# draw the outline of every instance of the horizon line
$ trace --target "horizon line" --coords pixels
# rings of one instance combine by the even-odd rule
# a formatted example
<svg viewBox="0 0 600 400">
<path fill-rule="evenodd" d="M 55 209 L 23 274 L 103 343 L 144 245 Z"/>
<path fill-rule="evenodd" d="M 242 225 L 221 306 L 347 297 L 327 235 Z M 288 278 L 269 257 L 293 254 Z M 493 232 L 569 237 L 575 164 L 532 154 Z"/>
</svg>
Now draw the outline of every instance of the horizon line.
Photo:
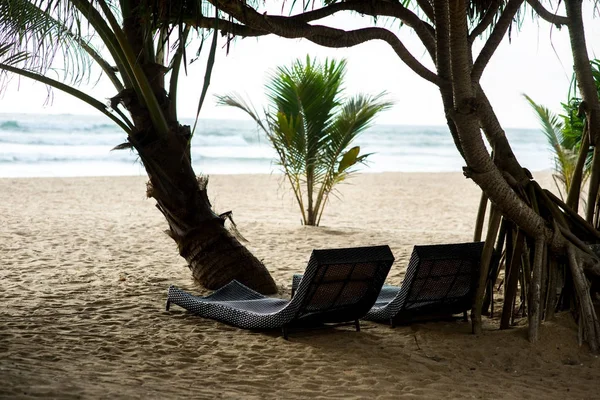
<svg viewBox="0 0 600 400">
<path fill-rule="evenodd" d="M 60 116 L 70 116 L 93 117 L 107 117 L 100 113 L 96 114 L 88 113 L 72 113 L 50 112 L 25 112 L 0 112 L 0 116 L 7 115 L 37 115 Z M 372 125 L 403 126 L 428 127 L 440 127 L 447 128 L 447 125 L 443 124 L 430 124 L 410 123 L 388 122 L 376 122 Z M 210 120 L 250 122 L 254 120 L 250 118 L 239 118 L 201 117 L 197 120 Z M 516 129 L 537 130 L 541 130 L 541 127 L 521 126 L 512 126 L 507 125 L 504 129 Z M 180 121 L 184 119 L 194 120 L 196 117 L 183 116 L 179 118 Z"/>
</svg>

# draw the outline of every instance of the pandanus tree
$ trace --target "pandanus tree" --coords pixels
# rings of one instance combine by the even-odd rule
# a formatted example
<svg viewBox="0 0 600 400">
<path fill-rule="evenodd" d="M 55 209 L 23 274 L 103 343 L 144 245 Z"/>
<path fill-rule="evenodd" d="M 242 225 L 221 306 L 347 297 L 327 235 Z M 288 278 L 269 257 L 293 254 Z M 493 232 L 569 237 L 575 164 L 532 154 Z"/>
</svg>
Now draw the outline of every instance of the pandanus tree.
<svg viewBox="0 0 600 400">
<path fill-rule="evenodd" d="M 360 94 L 348 99 L 343 98 L 343 81 L 346 69 L 346 61 L 325 60 L 322 64 L 307 57 L 305 63 L 298 59 L 289 67 L 280 67 L 274 72 L 266 86 L 269 104 L 262 119 L 253 107 L 236 94 L 232 94 L 218 97 L 220 104 L 232 106 L 241 109 L 251 116 L 266 135 L 278 155 L 278 163 L 290 184 L 301 212 L 304 225 L 318 226 L 329 197 L 337 184 L 345 180 L 354 172 L 357 164 L 364 163 L 369 154 L 360 154 L 360 146 L 351 146 L 359 134 L 369 127 L 377 113 L 390 107 L 392 103 L 381 100 L 385 93 L 372 96 Z"/>
<path fill-rule="evenodd" d="M 205 178 L 198 179 L 192 167 L 190 149 L 192 129 L 178 122 L 177 93 L 179 74 L 186 62 L 186 48 L 195 32 L 202 34 L 201 26 L 218 27 L 218 20 L 207 16 L 213 6 L 199 1 L 100 0 L 1 0 L 0 5 L 0 71 L 5 79 L 19 75 L 45 84 L 74 96 L 94 107 L 121 127 L 127 133 L 127 142 L 117 147 L 135 149 L 149 176 L 147 195 L 155 199 L 157 208 L 164 214 L 169 226 L 168 233 L 177 243 L 180 254 L 186 259 L 194 277 L 207 288 L 217 288 L 235 279 L 263 293 L 274 293 L 277 287 L 266 269 L 226 228 L 224 218 L 214 212 L 208 198 Z M 114 95 L 107 104 L 78 88 L 93 67 L 99 68 L 114 86 Z M 210 47 L 204 85 L 199 96 L 201 105 L 207 89 L 215 54 L 217 34 L 216 29 Z"/>
<path fill-rule="evenodd" d="M 585 43 L 581 0 L 565 0 L 566 16 L 547 9 L 537 0 L 510 0 L 506 1 L 478 0 L 417 0 L 413 2 L 369 0 L 325 0 L 323 7 L 308 9 L 314 2 L 305 2 L 306 8 L 297 14 L 272 15 L 259 9 L 259 4 L 240 0 L 208 0 L 227 15 L 220 27 L 232 35 L 251 36 L 274 34 L 288 38 L 305 38 L 320 45 L 339 48 L 353 46 L 373 40 L 385 41 L 412 71 L 439 89 L 449 130 L 457 149 L 465 160 L 464 174 L 482 189 L 482 199 L 474 236 L 474 240 L 481 240 L 486 207 L 491 204 L 478 291 L 472 313 L 474 333 L 482 332 L 481 317 L 492 294 L 492 285 L 499 271 L 497 263 L 490 261 L 505 258 L 506 275 L 505 298 L 501 327 L 508 327 L 514 309 L 513 304 L 520 293 L 529 321 L 529 336 L 532 341 L 538 340 L 540 321 L 551 318 L 557 305 L 556 287 L 562 291 L 561 300 L 570 299 L 559 306 L 575 310 L 585 339 L 593 351 L 597 351 L 600 341 L 600 326 L 592 304 L 587 278 L 598 280 L 600 273 L 599 260 L 586 244 L 600 241 L 600 232 L 592 225 L 600 177 L 600 146 L 595 147 L 585 220 L 575 212 L 574 199 L 578 199 L 582 173 L 576 170 L 566 204 L 550 192 L 541 188 L 529 172 L 517 160 L 481 83 L 481 78 L 490 60 L 515 20 L 522 20 L 524 7 L 534 8 L 536 14 L 556 25 L 566 25 L 572 44 L 575 71 L 583 100 L 590 143 L 597 144 L 600 114 Z M 398 20 L 402 29 L 410 29 L 419 39 L 434 68 L 430 69 L 409 51 L 397 34 L 392 30 L 395 24 L 377 25 L 376 21 L 382 17 Z M 373 26 L 347 30 L 314 22 L 342 12 L 354 12 L 373 19 Z M 562 285 L 559 276 L 569 276 L 568 283 Z M 491 146 L 491 154 L 486 148 L 484 137 Z"/>
</svg>

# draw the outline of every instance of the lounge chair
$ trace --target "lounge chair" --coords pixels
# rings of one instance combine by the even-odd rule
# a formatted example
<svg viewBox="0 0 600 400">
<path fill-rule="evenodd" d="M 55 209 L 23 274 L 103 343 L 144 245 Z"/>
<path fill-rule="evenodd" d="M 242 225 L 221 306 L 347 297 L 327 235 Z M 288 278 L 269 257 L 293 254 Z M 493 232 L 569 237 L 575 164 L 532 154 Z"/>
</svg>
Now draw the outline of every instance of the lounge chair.
<svg viewBox="0 0 600 400">
<path fill-rule="evenodd" d="M 479 277 L 481 255 L 484 242 L 472 242 L 470 243 L 415 246 L 401 287 L 385 285 L 382 289 L 374 306 L 363 319 L 375 321 L 389 321 L 392 326 L 400 322 L 406 322 L 417 319 L 432 319 L 446 317 L 461 313 L 467 319 L 466 311 L 471 308 Z"/>
<path fill-rule="evenodd" d="M 344 325 L 354 324 L 357 331 L 360 330 L 359 320 L 370 310 L 376 300 L 394 259 L 390 247 L 382 246 L 339 249 L 313 250 L 303 278 L 299 283 L 295 296 L 290 300 L 266 297 L 234 280 L 207 297 L 196 297 L 172 286 L 168 289 L 167 309 L 171 302 L 203 317 L 214 319 L 245 329 L 258 329 L 281 328 L 283 335 L 287 340 L 289 328 L 306 328 L 328 324 Z"/>
<path fill-rule="evenodd" d="M 415 246 L 401 287 L 384 285 L 373 308 L 368 312 L 364 319 L 375 321 L 389 321 L 392 326 L 397 322 L 440 317 L 446 317 L 461 313 L 466 317 L 466 310 L 470 309 L 478 280 L 483 242 L 474 242 L 470 243 Z M 293 296 L 303 276 L 298 274 L 293 276 L 292 291 Z"/>
</svg>

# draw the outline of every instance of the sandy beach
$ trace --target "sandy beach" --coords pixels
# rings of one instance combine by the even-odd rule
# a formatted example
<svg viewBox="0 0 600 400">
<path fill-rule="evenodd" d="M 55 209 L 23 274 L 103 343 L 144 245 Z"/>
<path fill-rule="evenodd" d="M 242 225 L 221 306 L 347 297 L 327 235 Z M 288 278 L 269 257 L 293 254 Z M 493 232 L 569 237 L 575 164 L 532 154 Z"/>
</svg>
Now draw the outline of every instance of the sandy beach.
<svg viewBox="0 0 600 400">
<path fill-rule="evenodd" d="M 591 399 L 600 396 L 600 360 L 577 344 L 577 328 L 568 313 L 542 326 L 540 342 L 532 346 L 527 340 L 525 324 L 500 332 L 496 320 L 485 319 L 483 335 L 471 335 L 471 324 L 462 321 L 418 323 L 394 328 L 364 321 L 361 332 L 343 328 L 292 334 L 288 342 L 277 332 L 250 332 L 198 317 L 174 305 L 168 313 L 163 308 L 170 283 L 196 294 L 208 293 L 195 284 L 173 241 L 163 233 L 167 223 L 151 201 L 145 198 L 145 177 L 37 178 L 0 179 L 0 398 L 196 398 L 291 399 L 316 398 L 468 398 Z M 218 212 L 233 210 L 233 216 L 250 249 L 266 264 L 285 297 L 289 297 L 292 274 L 304 271 L 311 249 L 389 244 L 396 259 L 386 283 L 400 285 L 413 245 L 471 241 L 480 192 L 477 186 L 459 173 L 384 173 L 359 175 L 339 187 L 339 195 L 328 205 L 319 228 L 303 227 L 292 195 L 278 175 L 223 175 L 210 177 L 209 196 Z M 550 173 L 535 173 L 544 187 L 554 189 Z"/>
</svg>

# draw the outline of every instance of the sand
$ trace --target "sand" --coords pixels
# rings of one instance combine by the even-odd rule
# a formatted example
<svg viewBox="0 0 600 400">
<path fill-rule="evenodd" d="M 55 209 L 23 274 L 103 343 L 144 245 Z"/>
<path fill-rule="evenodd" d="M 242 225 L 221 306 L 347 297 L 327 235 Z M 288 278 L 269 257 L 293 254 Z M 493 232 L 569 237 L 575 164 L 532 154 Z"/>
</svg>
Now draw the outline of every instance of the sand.
<svg viewBox="0 0 600 400">
<path fill-rule="evenodd" d="M 482 336 L 470 335 L 470 324 L 462 321 L 420 323 L 394 328 L 364 321 L 361 333 L 345 328 L 293 334 L 287 342 L 276 332 L 249 332 L 195 316 L 174 305 L 169 313 L 163 309 L 168 287 L 171 283 L 197 294 L 205 293 L 193 280 L 173 241 L 163 233 L 167 225 L 151 200 L 145 199 L 145 179 L 141 177 L 108 178 L 0 179 L 0 398 L 235 398 L 254 399 L 289 398 L 480 398 L 597 398 L 600 394 L 600 360 L 577 345 L 577 329 L 568 313 L 542 326 L 540 343 L 528 343 L 524 323 L 505 331 L 497 331 L 497 321 L 486 319 Z M 231 210 L 240 231 L 249 241 L 248 246 L 268 266 L 284 297 L 289 295 L 292 273 L 303 272 L 312 248 L 389 244 L 397 258 L 387 283 L 400 284 L 413 245 L 466 241 L 471 239 L 480 190 L 459 173 L 384 173 L 359 175 L 344 186 L 328 207 L 319 228 L 303 227 L 291 194 L 277 175 L 212 176 L 208 191 L 217 211 Z M 548 172 L 539 175 L 546 188 L 552 185 Z"/>
</svg>

